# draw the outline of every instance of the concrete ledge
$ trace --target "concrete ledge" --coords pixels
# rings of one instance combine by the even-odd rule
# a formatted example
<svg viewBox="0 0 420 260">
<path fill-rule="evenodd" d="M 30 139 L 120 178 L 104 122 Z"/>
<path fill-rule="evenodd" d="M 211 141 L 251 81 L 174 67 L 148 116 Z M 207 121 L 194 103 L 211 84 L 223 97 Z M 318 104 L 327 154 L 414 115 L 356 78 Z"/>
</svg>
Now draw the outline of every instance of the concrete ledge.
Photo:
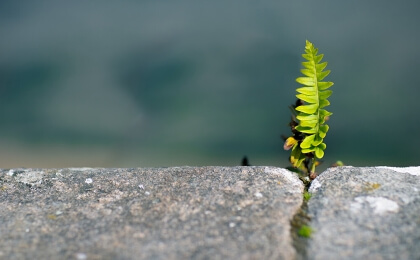
<svg viewBox="0 0 420 260">
<path fill-rule="evenodd" d="M 303 203 L 303 185 L 296 175 L 284 169 L 269 167 L 175 167 L 171 168 L 107 169 L 78 168 L 70 169 L 22 169 L 0 170 L 0 259 L 356 259 L 420 259 L 420 167 L 397 168 L 381 167 L 348 167 L 332 168 L 320 174 L 313 182 L 309 190 L 312 196 L 308 203 Z M 297 229 L 294 223 L 305 210 L 311 219 L 307 224 L 313 231 L 309 239 L 296 238 Z"/>
<path fill-rule="evenodd" d="M 314 233 L 309 243 L 308 254 L 308 259 L 405 259 L 420 259 L 420 167 L 393 168 L 389 167 L 367 167 L 361 168 L 351 167 L 329 168 L 314 181 L 310 189 L 312 197 L 308 204 L 309 214 L 312 218 L 311 223 Z"/>
<path fill-rule="evenodd" d="M 86 168 L 64 169 L 13 169 L 0 171 L 0 259 L 293 259 L 295 255 L 290 233 L 290 221 L 301 205 L 304 186 L 294 174 L 284 169 L 268 167 L 176 167 L 148 169 L 98 169 Z"/>
</svg>

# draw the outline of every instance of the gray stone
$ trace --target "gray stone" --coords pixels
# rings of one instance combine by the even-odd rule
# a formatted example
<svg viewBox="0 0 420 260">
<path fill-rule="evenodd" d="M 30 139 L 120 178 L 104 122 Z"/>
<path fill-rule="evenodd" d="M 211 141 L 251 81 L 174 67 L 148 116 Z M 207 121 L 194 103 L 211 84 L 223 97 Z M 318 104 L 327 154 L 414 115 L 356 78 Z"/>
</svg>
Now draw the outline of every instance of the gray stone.
<svg viewBox="0 0 420 260">
<path fill-rule="evenodd" d="M 294 174 L 284 169 L 265 167 L 176 167 L 148 169 L 110 169 L 88 168 L 62 169 L 21 169 L 0 171 L 0 259 L 293 259 L 295 255 L 290 233 L 290 221 L 302 203 L 303 185 Z"/>
<path fill-rule="evenodd" d="M 329 169 L 314 180 L 309 190 L 313 194 L 308 204 L 313 232 L 307 251 L 308 259 L 420 259 L 420 167 L 398 168 L 376 167 L 368 168 L 341 167 Z"/>
</svg>

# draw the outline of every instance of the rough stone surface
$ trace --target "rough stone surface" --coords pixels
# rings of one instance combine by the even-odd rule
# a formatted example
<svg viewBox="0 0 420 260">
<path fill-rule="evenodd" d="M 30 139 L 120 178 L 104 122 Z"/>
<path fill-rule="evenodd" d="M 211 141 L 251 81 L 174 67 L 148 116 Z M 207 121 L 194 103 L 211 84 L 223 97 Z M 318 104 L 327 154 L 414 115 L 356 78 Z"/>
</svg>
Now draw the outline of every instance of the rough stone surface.
<svg viewBox="0 0 420 260">
<path fill-rule="evenodd" d="M 137 169 L 98 169 L 86 168 L 64 169 L 22 169 L 0 170 L 0 259 L 293 259 L 295 255 L 290 234 L 290 220 L 300 207 L 302 200 L 303 185 L 296 176 L 287 170 L 267 167 L 236 167 L 232 168 L 214 167 L 177 167 L 173 168 Z M 402 208 L 419 202 L 418 197 L 389 197 Z M 406 228 L 407 232 L 413 232 L 412 228 L 419 225 L 418 220 Z M 414 218 L 412 211 L 406 211 L 407 217 Z M 413 245 L 413 241 L 407 241 L 408 246 Z M 409 254 L 414 253 L 413 249 L 408 248 Z M 384 187 L 388 187 L 386 183 L 381 183 Z M 410 188 L 419 187 L 413 184 Z"/>
<path fill-rule="evenodd" d="M 307 251 L 308 259 L 420 259 L 420 167 L 397 168 L 377 167 L 368 168 L 341 167 L 329 169 L 314 180 L 309 190 L 313 194 L 308 205 L 311 218 L 311 226 L 314 232 L 309 242 L 309 247 Z"/>
</svg>

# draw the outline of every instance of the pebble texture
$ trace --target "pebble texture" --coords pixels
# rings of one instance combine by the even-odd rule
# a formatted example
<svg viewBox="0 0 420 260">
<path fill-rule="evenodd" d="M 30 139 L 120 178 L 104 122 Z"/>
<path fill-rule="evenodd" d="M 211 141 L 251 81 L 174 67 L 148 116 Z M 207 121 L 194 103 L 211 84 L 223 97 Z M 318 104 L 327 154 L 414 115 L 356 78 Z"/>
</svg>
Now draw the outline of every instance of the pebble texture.
<svg viewBox="0 0 420 260">
<path fill-rule="evenodd" d="M 290 233 L 290 221 L 301 206 L 302 201 L 303 185 L 295 175 L 284 169 L 265 167 L 174 167 L 176 168 L 104 169 L 81 168 L 69 169 L 16 169 L 0 171 L 0 259 L 293 259 L 295 255 Z M 419 205 L 418 197 L 389 197 L 401 207 L 408 207 L 413 204 Z M 403 232 L 413 232 L 412 228 L 419 227 L 418 219 Z M 419 253 L 412 248 L 407 248 L 408 254 Z M 406 211 L 407 217 L 414 218 L 413 211 Z M 386 183 L 380 179 L 382 187 L 388 187 Z M 413 241 L 406 241 L 408 247 L 413 245 Z M 411 190 L 418 186 L 411 184 Z M 405 176 L 413 179 L 417 176 Z M 378 193 L 368 193 L 374 196 Z"/>
<path fill-rule="evenodd" d="M 308 204 L 309 214 L 312 218 L 311 223 L 314 232 L 309 242 L 308 259 L 420 259 L 420 167 L 396 168 L 380 167 L 368 168 L 340 167 L 327 170 L 314 180 L 309 190 L 313 194 Z"/>
</svg>

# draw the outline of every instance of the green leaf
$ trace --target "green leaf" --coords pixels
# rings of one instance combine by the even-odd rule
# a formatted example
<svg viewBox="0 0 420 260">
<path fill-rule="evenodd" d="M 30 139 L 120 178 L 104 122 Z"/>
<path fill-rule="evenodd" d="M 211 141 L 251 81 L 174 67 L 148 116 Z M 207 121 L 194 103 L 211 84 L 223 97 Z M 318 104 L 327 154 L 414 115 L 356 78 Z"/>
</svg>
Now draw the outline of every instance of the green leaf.
<svg viewBox="0 0 420 260">
<path fill-rule="evenodd" d="M 302 112 L 308 114 L 313 114 L 317 111 L 318 107 L 318 104 L 312 104 L 310 105 L 302 105 L 297 107 L 296 110 L 300 112 Z"/>
<path fill-rule="evenodd" d="M 322 125 L 320 126 L 319 127 L 319 135 L 321 138 L 325 138 L 327 131 L 328 133 L 329 127 L 328 125 Z"/>
<path fill-rule="evenodd" d="M 301 113 L 301 114 L 296 117 L 299 121 L 317 121 L 318 119 L 319 118 L 315 115 L 310 115 Z"/>
<path fill-rule="evenodd" d="M 303 127 L 314 128 L 318 125 L 318 121 L 301 121 L 299 125 Z"/>
<path fill-rule="evenodd" d="M 312 146 L 309 148 L 302 149 L 302 153 L 310 153 L 315 151 L 315 147 Z"/>
<path fill-rule="evenodd" d="M 293 147 L 291 155 L 290 160 L 293 166 L 297 168 L 298 167 L 301 165 L 305 158 L 306 157 L 302 154 L 301 149 L 298 145 L 297 145 Z"/>
<path fill-rule="evenodd" d="M 324 63 L 317 64 L 315 65 L 316 71 L 323 71 L 326 67 L 328 63 L 326 62 L 322 62 Z"/>
<path fill-rule="evenodd" d="M 318 135 L 316 135 L 313 142 L 312 143 L 313 146 L 317 146 L 323 142 L 323 138 L 322 138 Z"/>
<path fill-rule="evenodd" d="M 332 115 L 332 113 L 324 109 L 319 109 L 319 113 L 320 115 L 326 117 L 324 116 L 328 116 Z"/>
<path fill-rule="evenodd" d="M 311 87 L 300 87 L 302 88 L 297 88 L 296 91 L 302 94 L 309 95 L 316 95 L 316 93 L 317 93 L 315 88 Z"/>
<path fill-rule="evenodd" d="M 314 71 L 310 69 L 301 69 L 301 73 L 305 75 L 305 76 L 312 77 L 314 76 Z"/>
<path fill-rule="evenodd" d="M 325 90 L 334 85 L 334 83 L 332 82 L 318 82 L 318 89 L 321 90 Z"/>
<path fill-rule="evenodd" d="M 295 96 L 297 97 L 297 98 L 309 103 L 318 103 L 318 101 L 319 101 L 317 97 L 312 95 L 299 94 Z"/>
<path fill-rule="evenodd" d="M 300 132 L 308 134 L 313 134 L 317 133 L 317 130 L 314 128 L 307 127 L 303 127 L 299 125 L 294 128 Z"/>
<path fill-rule="evenodd" d="M 329 97 L 331 96 L 332 92 L 331 90 L 326 90 L 324 91 L 319 91 L 319 99 L 325 99 L 325 100 Z"/>
<path fill-rule="evenodd" d="M 315 150 L 315 156 L 319 159 L 323 158 L 324 154 L 324 150 L 319 147 L 316 147 Z"/>
<path fill-rule="evenodd" d="M 297 82 L 304 85 L 309 86 L 315 86 L 316 84 L 316 80 L 315 82 L 314 78 L 310 77 L 300 77 L 296 79 Z"/>
<path fill-rule="evenodd" d="M 317 54 L 314 58 L 315 63 L 318 63 L 322 60 L 324 55 L 322 54 L 318 55 Z M 317 48 L 316 51 L 317 53 Z"/>
<path fill-rule="evenodd" d="M 302 62 L 302 64 L 305 68 L 309 69 L 313 69 L 314 65 L 313 66 L 312 62 Z"/>
<path fill-rule="evenodd" d="M 314 134 L 312 135 L 310 135 L 305 138 L 300 145 L 300 147 L 305 149 L 311 147 L 312 143 L 314 140 L 316 135 Z"/>
<path fill-rule="evenodd" d="M 307 60 L 312 60 L 312 54 L 302 54 L 302 57 L 306 59 Z"/>
<path fill-rule="evenodd" d="M 322 80 L 327 76 L 329 75 L 330 71 L 331 70 L 326 70 L 328 71 L 318 72 L 317 73 L 317 81 L 321 81 Z"/>
<path fill-rule="evenodd" d="M 322 108 L 327 106 L 331 104 L 330 103 L 328 100 L 325 100 L 323 99 L 319 101 L 319 107 Z"/>
</svg>

